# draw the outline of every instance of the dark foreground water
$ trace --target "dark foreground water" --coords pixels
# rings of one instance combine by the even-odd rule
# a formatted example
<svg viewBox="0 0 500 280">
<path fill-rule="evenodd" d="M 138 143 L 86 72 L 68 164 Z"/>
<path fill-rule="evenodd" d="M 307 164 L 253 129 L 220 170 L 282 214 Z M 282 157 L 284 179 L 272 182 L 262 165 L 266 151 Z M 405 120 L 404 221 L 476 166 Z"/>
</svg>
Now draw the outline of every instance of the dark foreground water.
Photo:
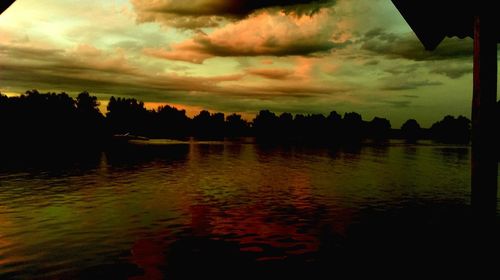
<svg viewBox="0 0 500 280">
<path fill-rule="evenodd" d="M 278 147 L 224 142 L 183 144 L 133 150 L 73 156 L 67 152 L 66 157 L 8 158 L 0 159 L 0 278 L 4 279 L 221 279 L 284 279 L 288 278 L 325 279 L 343 272 L 354 273 L 368 269 L 385 272 L 404 267 L 409 275 L 423 269 L 445 268 L 444 260 L 450 261 L 455 272 L 483 254 L 478 247 L 497 248 L 493 239 L 482 242 L 470 210 L 470 149 L 465 146 L 444 146 L 425 142 L 415 146 L 393 141 L 387 146 L 370 145 L 348 149 L 293 147 Z"/>
</svg>

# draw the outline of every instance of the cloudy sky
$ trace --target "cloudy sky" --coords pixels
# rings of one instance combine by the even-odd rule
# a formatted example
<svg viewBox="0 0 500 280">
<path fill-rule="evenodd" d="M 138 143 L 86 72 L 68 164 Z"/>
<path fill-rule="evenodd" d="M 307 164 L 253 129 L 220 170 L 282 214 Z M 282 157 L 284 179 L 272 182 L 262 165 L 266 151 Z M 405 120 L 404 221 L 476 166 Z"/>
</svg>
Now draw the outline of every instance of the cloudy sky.
<svg viewBox="0 0 500 280">
<path fill-rule="evenodd" d="M 258 110 L 266 108 L 279 113 L 285 111 L 296 113 L 360 112 L 365 120 L 378 116 L 390 119 L 394 127 L 399 127 L 407 118 L 416 118 L 424 127 L 448 114 L 469 116 L 472 86 L 472 40 L 452 38 L 444 41 L 435 52 L 426 52 L 389 0 L 269 0 L 265 1 L 237 0 L 18 0 L 0 16 L 0 91 L 11 96 L 34 88 L 44 91 L 67 92 L 73 94 L 86 90 L 106 101 L 111 96 L 133 97 L 145 101 L 150 106 L 165 103 L 186 109 L 191 116 L 201 109 L 230 113 L 238 112 L 250 119 Z"/>
</svg>

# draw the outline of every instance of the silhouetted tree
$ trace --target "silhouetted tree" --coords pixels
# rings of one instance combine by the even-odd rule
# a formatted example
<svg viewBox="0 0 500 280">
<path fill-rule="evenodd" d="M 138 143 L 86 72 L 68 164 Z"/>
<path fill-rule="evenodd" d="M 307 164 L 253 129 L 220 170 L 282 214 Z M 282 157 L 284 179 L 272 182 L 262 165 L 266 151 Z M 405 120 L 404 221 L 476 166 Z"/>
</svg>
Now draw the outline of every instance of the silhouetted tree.
<svg viewBox="0 0 500 280">
<path fill-rule="evenodd" d="M 237 114 L 232 114 L 226 117 L 226 135 L 232 137 L 238 137 L 245 136 L 249 135 L 249 126 L 248 122 L 243 119 L 241 115 Z"/>
<path fill-rule="evenodd" d="M 342 116 L 335 111 L 331 111 L 326 119 L 327 124 L 326 133 L 327 136 L 329 141 L 335 141 L 336 137 L 337 139 L 341 137 L 342 123 Z"/>
<path fill-rule="evenodd" d="M 21 103 L 23 114 L 21 118 L 23 129 L 20 133 L 24 135 L 26 138 L 35 139 L 41 144 L 46 145 L 66 145 L 63 143 L 58 143 L 60 139 L 68 138 L 75 139 L 77 130 L 76 123 L 76 112 L 75 101 L 64 92 L 59 94 L 53 93 L 49 93 L 41 94 L 36 90 L 26 91 L 26 95 L 21 97 L 22 101 Z"/>
<path fill-rule="evenodd" d="M 294 122 L 293 115 L 289 113 L 285 112 L 278 117 L 278 129 L 277 133 L 282 137 L 280 138 L 285 138 L 289 140 L 294 136 Z"/>
<path fill-rule="evenodd" d="M 402 136 L 409 141 L 413 142 L 417 140 L 422 137 L 422 130 L 418 122 L 414 119 L 409 119 L 402 125 L 401 130 Z"/>
<path fill-rule="evenodd" d="M 296 114 L 294 118 L 294 132 L 296 139 L 303 140 L 303 139 L 307 139 L 307 129 L 308 131 L 307 122 L 307 117 L 302 114 Z"/>
<path fill-rule="evenodd" d="M 312 139 L 310 140 L 317 143 L 320 142 L 324 142 L 328 139 L 326 138 L 325 137 L 325 133 L 328 129 L 327 120 L 325 116 L 321 114 L 312 114 L 307 117 L 307 124 L 309 128 L 308 131 L 308 136 Z"/>
<path fill-rule="evenodd" d="M 256 116 L 253 122 L 253 126 L 255 133 L 257 137 L 266 138 L 276 138 L 279 134 L 278 135 L 279 120 L 277 116 L 272 112 L 268 110 L 261 110 Z"/>
<path fill-rule="evenodd" d="M 114 134 L 118 133 L 122 134 L 127 133 L 142 135 L 148 134 L 148 131 L 151 126 L 148 110 L 144 107 L 144 103 L 135 99 L 123 98 L 115 98 L 112 96 L 109 101 L 107 108 L 108 112 L 106 115 L 110 129 Z"/>
<path fill-rule="evenodd" d="M 66 93 L 41 93 L 36 90 L 29 90 L 23 95 L 10 98 L 0 94 L 0 117 L 2 121 L 2 136 L 0 142 L 11 146 L 22 147 L 23 151 L 31 152 L 50 151 L 56 150 L 76 152 L 88 149 L 93 149 L 103 143 L 103 118 L 97 107 L 97 98 L 87 93 L 80 94 L 76 101 Z"/>
<path fill-rule="evenodd" d="M 75 145 L 79 149 L 98 145 L 116 133 L 128 133 L 157 138 L 178 138 L 192 136 L 207 138 L 233 137 L 247 135 L 255 135 L 260 139 L 286 141 L 321 143 L 357 143 L 365 137 L 384 139 L 390 137 L 391 125 L 387 119 L 376 117 L 370 122 L 363 121 L 361 115 L 355 112 L 345 113 L 343 118 L 334 110 L 326 117 L 321 114 L 302 115 L 284 112 L 278 116 L 269 110 L 262 110 L 256 115 L 251 126 L 237 114 L 231 114 L 225 119 L 224 113 L 213 113 L 203 110 L 192 119 L 186 116 L 186 112 L 167 105 L 158 107 L 155 111 L 146 109 L 144 103 L 135 99 L 110 97 L 105 118 L 100 112 L 98 99 L 87 92 L 82 92 L 74 99 L 65 93 L 41 93 L 36 90 L 31 90 L 20 96 L 8 97 L 0 93 L 0 116 L 2 136 L 0 140 L 0 144 L 11 144 L 38 147 L 43 146 L 65 148 Z M 469 120 L 462 116 L 457 117 L 447 116 L 430 128 L 430 135 L 434 139 L 445 142 L 465 143 L 469 142 L 471 125 Z M 415 120 L 410 119 L 401 126 L 400 135 L 411 141 L 423 137 L 423 130 Z M 500 104 L 498 118 L 500 119 Z"/>
<path fill-rule="evenodd" d="M 186 137 L 190 135 L 190 129 L 191 121 L 186 115 L 186 110 L 178 110 L 177 108 L 166 105 L 158 107 L 157 111 L 152 113 L 154 116 L 155 128 L 153 132 L 151 132 L 151 136 L 162 138 L 181 138 Z"/>
<path fill-rule="evenodd" d="M 79 94 L 76 99 L 76 125 L 78 128 L 78 132 L 79 138 L 87 142 L 87 144 L 91 143 L 95 144 L 102 141 L 106 135 L 104 117 L 99 110 L 99 103 L 96 97 L 91 95 L 86 91 Z"/>
<path fill-rule="evenodd" d="M 193 135 L 200 137 L 208 137 L 210 134 L 210 127 L 209 129 L 210 123 L 210 112 L 209 112 L 205 110 L 201 110 L 200 113 L 193 118 L 193 126 L 194 132 L 193 130 Z"/>
<path fill-rule="evenodd" d="M 470 120 L 462 116 L 455 118 L 449 115 L 442 120 L 433 124 L 431 128 L 431 134 L 434 139 L 442 142 L 449 143 L 469 143 L 470 139 L 471 128 L 471 124 Z"/>
<path fill-rule="evenodd" d="M 225 128 L 225 115 L 222 113 L 218 112 L 211 115 L 211 127 L 212 135 L 216 137 L 222 137 L 224 136 Z"/>
<path fill-rule="evenodd" d="M 98 108 L 100 104 L 95 96 L 91 96 L 87 91 L 84 91 L 77 96 L 76 100 L 76 104 L 77 110 L 83 114 L 98 116 L 96 115 L 102 116 Z"/>
<path fill-rule="evenodd" d="M 193 118 L 193 128 L 194 130 L 193 135 L 203 138 L 219 138 L 224 136 L 225 120 L 223 113 L 219 113 L 211 114 L 206 110 L 202 110 L 200 113 Z"/>
<path fill-rule="evenodd" d="M 368 122 L 368 129 L 369 137 L 371 138 L 380 140 L 381 139 L 385 139 L 389 138 L 391 127 L 390 121 L 384 118 L 375 117 L 369 124 Z"/>
<path fill-rule="evenodd" d="M 342 123 L 342 127 L 343 137 L 348 141 L 357 141 L 361 140 L 364 134 L 365 127 L 364 123 L 360 114 L 353 112 L 349 112 L 351 113 L 345 113 L 344 116 Z"/>
</svg>

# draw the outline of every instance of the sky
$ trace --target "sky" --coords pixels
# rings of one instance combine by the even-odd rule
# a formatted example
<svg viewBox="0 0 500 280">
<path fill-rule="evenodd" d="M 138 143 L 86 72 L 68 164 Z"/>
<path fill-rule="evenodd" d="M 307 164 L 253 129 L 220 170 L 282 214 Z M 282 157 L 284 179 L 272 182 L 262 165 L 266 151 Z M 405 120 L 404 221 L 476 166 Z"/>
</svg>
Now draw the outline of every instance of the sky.
<svg viewBox="0 0 500 280">
<path fill-rule="evenodd" d="M 18 0 L 0 16 L 0 93 L 14 96 L 32 88 L 44 92 L 65 92 L 74 95 L 85 90 L 99 97 L 104 107 L 109 97 L 130 97 L 145 101 L 149 108 L 166 103 L 185 110 L 191 117 L 204 108 L 212 112 L 238 113 L 250 120 L 260 109 L 268 109 L 277 113 L 286 112 L 307 114 L 358 111 L 366 121 L 376 116 L 388 118 L 394 127 L 400 127 L 405 120 L 413 118 L 426 128 L 448 114 L 470 116 L 472 92 L 472 39 L 446 38 L 435 52 L 426 52 L 390 0 L 269 0 L 265 1 L 193 0 Z"/>
</svg>

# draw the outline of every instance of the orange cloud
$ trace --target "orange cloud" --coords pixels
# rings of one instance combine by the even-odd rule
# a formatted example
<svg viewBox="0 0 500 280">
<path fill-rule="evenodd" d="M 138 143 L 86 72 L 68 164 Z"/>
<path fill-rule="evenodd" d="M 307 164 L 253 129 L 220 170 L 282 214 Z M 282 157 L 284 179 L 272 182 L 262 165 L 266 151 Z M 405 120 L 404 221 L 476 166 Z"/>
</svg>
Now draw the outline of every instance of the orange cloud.
<svg viewBox="0 0 500 280">
<path fill-rule="evenodd" d="M 160 58 L 171 60 L 185 61 L 197 64 L 201 64 L 205 60 L 213 56 L 209 54 L 200 51 L 192 41 L 190 40 L 176 45 L 176 51 L 169 51 L 164 49 L 160 49 L 148 48 L 144 49 L 144 54 L 155 57 Z"/>
<path fill-rule="evenodd" d="M 291 76 L 294 72 L 291 70 L 286 69 L 270 68 L 250 68 L 245 71 L 249 74 L 258 76 L 269 79 L 281 80 L 285 80 L 291 78 Z"/>
<path fill-rule="evenodd" d="M 260 61 L 262 65 L 263 64 L 266 65 L 270 65 L 274 64 L 274 63 L 272 59 L 264 59 Z"/>
<path fill-rule="evenodd" d="M 260 56 L 264 55 L 275 56 L 302 55 L 310 55 L 322 52 L 326 52 L 334 48 L 341 48 L 350 42 L 346 36 L 342 41 L 333 37 L 335 28 L 335 21 L 332 17 L 332 11 L 328 9 L 322 9 L 310 16 L 284 12 L 274 13 L 266 11 L 254 14 L 243 20 L 234 23 L 230 23 L 208 34 L 201 32 L 196 33 L 194 37 L 181 43 L 172 45 L 170 49 L 146 49 L 145 53 L 154 56 L 174 60 L 180 60 L 195 63 L 201 63 L 208 58 L 218 56 L 224 57 L 237 56 Z"/>
</svg>

